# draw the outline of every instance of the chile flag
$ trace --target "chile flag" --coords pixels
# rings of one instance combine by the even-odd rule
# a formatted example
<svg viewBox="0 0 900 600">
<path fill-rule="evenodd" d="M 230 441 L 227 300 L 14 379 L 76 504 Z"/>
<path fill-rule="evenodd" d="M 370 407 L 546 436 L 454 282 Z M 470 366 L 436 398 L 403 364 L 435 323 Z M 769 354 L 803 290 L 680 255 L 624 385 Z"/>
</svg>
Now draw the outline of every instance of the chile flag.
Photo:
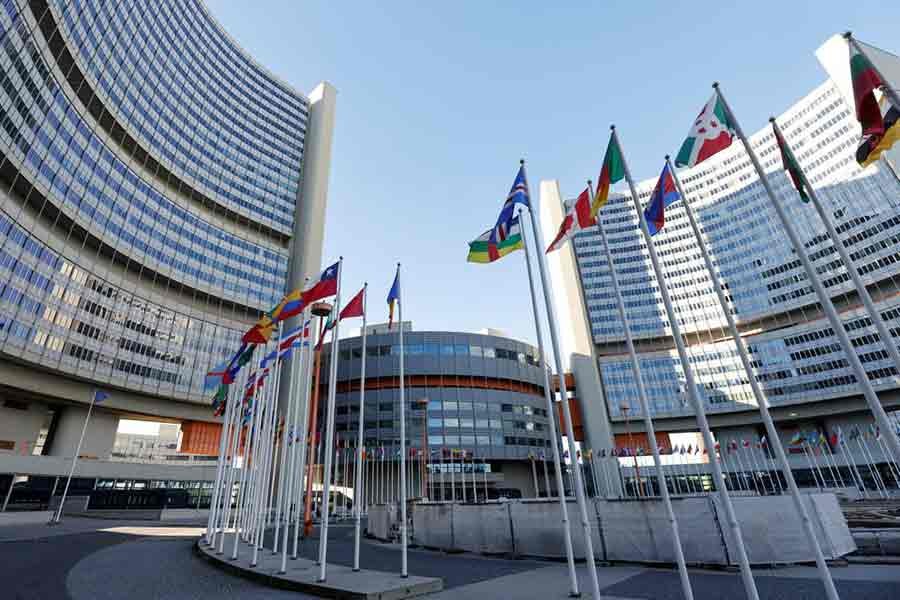
<svg viewBox="0 0 900 600">
<path fill-rule="evenodd" d="M 676 186 L 667 162 L 653 191 L 650 201 L 646 207 L 644 213 L 645 220 L 651 237 L 663 229 L 665 222 L 665 208 L 672 204 L 680 199 Z"/>
</svg>

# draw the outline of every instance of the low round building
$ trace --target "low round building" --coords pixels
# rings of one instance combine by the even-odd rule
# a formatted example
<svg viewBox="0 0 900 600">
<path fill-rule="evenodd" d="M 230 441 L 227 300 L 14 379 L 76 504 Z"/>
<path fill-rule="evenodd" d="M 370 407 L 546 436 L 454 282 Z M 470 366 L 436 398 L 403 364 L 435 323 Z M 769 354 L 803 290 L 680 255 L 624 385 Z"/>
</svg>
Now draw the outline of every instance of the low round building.
<svg viewBox="0 0 900 600">
<path fill-rule="evenodd" d="M 503 497 L 533 497 L 536 488 L 530 461 L 551 454 L 550 428 L 538 352 L 533 346 L 497 334 L 436 331 L 413 331 L 409 323 L 404 323 L 406 424 L 407 448 L 417 464 L 427 463 L 426 488 L 422 493 L 432 499 L 451 499 L 451 485 L 459 489 L 462 474 L 476 480 L 476 499 Z M 386 325 L 374 325 L 367 328 L 364 422 L 364 442 L 372 461 L 391 460 L 399 456 L 400 440 L 399 337 L 396 323 L 390 331 Z M 362 336 L 340 340 L 335 422 L 337 444 L 355 446 L 358 433 L 361 367 L 363 352 Z M 328 345 L 323 352 L 321 402 L 326 398 Z M 469 484 L 465 498 L 472 499 L 473 485 Z M 543 493 L 544 481 L 542 475 L 537 485 Z"/>
</svg>

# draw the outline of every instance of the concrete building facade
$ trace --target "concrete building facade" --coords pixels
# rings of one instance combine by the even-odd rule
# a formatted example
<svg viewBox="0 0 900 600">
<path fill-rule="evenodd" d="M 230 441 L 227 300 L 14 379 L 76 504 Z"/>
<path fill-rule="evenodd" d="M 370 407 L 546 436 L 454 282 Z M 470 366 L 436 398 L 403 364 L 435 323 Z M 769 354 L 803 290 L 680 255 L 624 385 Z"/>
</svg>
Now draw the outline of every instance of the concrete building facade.
<svg viewBox="0 0 900 600">
<path fill-rule="evenodd" d="M 727 302 L 750 352 L 754 375 L 762 388 L 786 443 L 799 432 L 818 432 L 830 439 L 836 433 L 873 435 L 874 427 L 854 375 L 742 145 L 736 140 L 730 148 L 679 175 L 726 291 Z M 776 118 L 831 217 L 841 239 L 894 336 L 893 344 L 900 343 L 900 300 L 897 283 L 900 272 L 900 179 L 890 157 L 864 170 L 854 160 L 860 131 L 846 84 L 847 44 L 836 36 L 817 52 L 830 77 Z M 642 431 L 640 407 L 608 265 L 597 227 L 579 233 L 572 244 L 549 257 L 562 335 L 586 425 L 587 444 L 595 448 L 621 447 L 626 420 L 632 431 Z M 665 229 L 653 238 L 710 422 L 723 446 L 731 441 L 757 443 L 764 434 L 753 395 L 680 202 L 666 209 Z M 657 282 L 629 195 L 614 192 L 600 214 L 624 300 L 657 432 L 689 432 L 697 428 Z M 900 378 L 858 297 L 847 272 L 814 209 L 799 197 L 787 176 L 770 127 L 766 126 L 749 138 L 778 197 L 798 229 L 806 250 L 835 304 L 870 379 L 889 411 L 900 409 Z M 544 231 L 556 231 L 566 205 L 556 181 L 541 183 L 541 215 Z M 637 182 L 640 204 L 646 205 L 659 175 Z M 739 115 L 741 99 L 731 98 Z"/>
<path fill-rule="evenodd" d="M 0 464 L 6 454 L 71 456 L 93 389 L 102 388 L 110 395 L 93 413 L 82 454 L 103 459 L 111 453 L 119 417 L 181 423 L 185 433 L 213 421 L 203 374 L 237 349 L 242 333 L 288 289 L 320 269 L 336 91 L 326 82 L 309 94 L 298 92 L 256 62 L 227 34 L 199 0 L 97 3 L 84 0 L 1 0 L 0 5 L 0 309 Z"/>
</svg>

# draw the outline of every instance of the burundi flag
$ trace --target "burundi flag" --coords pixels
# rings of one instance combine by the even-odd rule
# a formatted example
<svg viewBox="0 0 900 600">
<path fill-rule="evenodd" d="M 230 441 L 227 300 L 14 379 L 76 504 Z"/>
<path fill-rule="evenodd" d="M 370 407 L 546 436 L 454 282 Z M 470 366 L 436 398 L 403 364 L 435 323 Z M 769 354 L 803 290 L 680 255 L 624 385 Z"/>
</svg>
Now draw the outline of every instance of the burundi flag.
<svg viewBox="0 0 900 600">
<path fill-rule="evenodd" d="M 610 186 L 624 178 L 624 165 L 620 148 L 614 136 L 611 135 L 607 148 L 597 183 L 597 189 L 591 204 L 590 215 L 591 219 L 595 219 L 600 210 L 608 201 Z"/>
<path fill-rule="evenodd" d="M 719 98 L 718 93 L 714 91 L 713 95 L 703 108 L 692 126 L 687 138 L 682 145 L 674 161 L 677 166 L 693 167 L 731 145 L 735 132 L 724 105 Z"/>
<path fill-rule="evenodd" d="M 483 264 L 493 262 L 516 250 L 524 248 L 518 215 L 511 222 L 504 240 L 494 245 L 489 242 L 493 230 L 486 231 L 476 239 L 469 244 L 468 262 Z"/>
<path fill-rule="evenodd" d="M 649 202 L 644 211 L 644 217 L 650 236 L 654 235 L 663 229 L 665 222 L 665 208 L 672 204 L 680 199 L 676 186 L 667 162 L 662 171 L 659 179 L 654 189 Z"/>
<path fill-rule="evenodd" d="M 779 129 L 773 120 L 773 131 L 777 145 L 780 151 L 783 164 L 783 168 L 787 171 L 793 183 L 795 188 L 804 202 L 808 202 L 809 198 L 805 183 L 805 179 L 796 158 L 784 139 Z"/>
<path fill-rule="evenodd" d="M 576 233 L 595 224 L 596 220 L 591 215 L 591 211 L 590 190 L 586 188 L 578 197 L 565 216 L 561 224 L 558 232 L 555 238 L 546 251 L 547 253 L 559 249 L 568 239 L 573 238 Z"/>
</svg>

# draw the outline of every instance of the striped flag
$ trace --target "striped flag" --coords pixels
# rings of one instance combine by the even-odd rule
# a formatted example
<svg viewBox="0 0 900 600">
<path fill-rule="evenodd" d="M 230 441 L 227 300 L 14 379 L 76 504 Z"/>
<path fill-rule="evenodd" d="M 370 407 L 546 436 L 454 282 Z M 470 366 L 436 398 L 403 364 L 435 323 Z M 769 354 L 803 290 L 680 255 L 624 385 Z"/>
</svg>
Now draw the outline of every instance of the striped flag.
<svg viewBox="0 0 900 600">
<path fill-rule="evenodd" d="M 547 249 L 546 253 L 557 250 L 568 240 L 574 237 L 576 233 L 593 225 L 596 224 L 596 220 L 591 214 L 590 190 L 587 187 L 578 197 L 565 216 L 557 234 L 553 241 Z"/>
</svg>

